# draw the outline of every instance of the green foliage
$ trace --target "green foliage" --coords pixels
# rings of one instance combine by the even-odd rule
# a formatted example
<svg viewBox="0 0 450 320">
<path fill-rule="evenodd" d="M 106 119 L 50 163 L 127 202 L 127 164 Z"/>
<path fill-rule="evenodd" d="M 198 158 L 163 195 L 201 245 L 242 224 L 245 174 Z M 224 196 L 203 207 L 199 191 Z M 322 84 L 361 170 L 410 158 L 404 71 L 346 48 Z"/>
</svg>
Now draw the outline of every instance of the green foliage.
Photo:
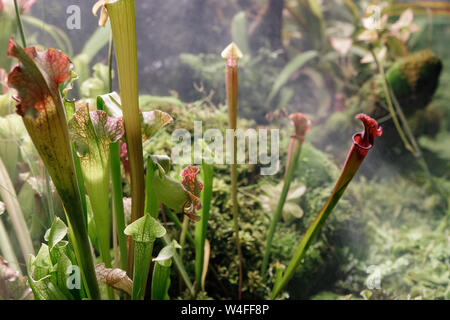
<svg viewBox="0 0 450 320">
<path fill-rule="evenodd" d="M 36 299 L 41 300 L 67 300 L 78 299 L 85 297 L 85 293 L 76 286 L 76 281 L 81 282 L 80 273 L 76 278 L 76 270 L 72 281 L 70 272 L 70 268 L 77 265 L 73 251 L 68 241 L 64 240 L 67 234 L 68 229 L 64 222 L 57 217 L 46 234 L 45 239 L 49 244 L 42 244 L 37 256 L 31 256 L 27 264 L 28 278 L 28 282 Z M 73 280 L 74 289 L 69 286 L 72 282 Z"/>
<path fill-rule="evenodd" d="M 291 76 L 307 63 L 318 56 L 318 52 L 313 50 L 307 51 L 297 55 L 291 60 L 286 65 L 282 70 L 276 79 L 267 99 L 267 103 L 270 103 L 279 91 L 288 81 Z"/>
<path fill-rule="evenodd" d="M 250 46 L 248 41 L 247 32 L 247 22 L 245 12 L 241 11 L 234 16 L 231 25 L 231 32 L 233 40 L 240 49 L 244 55 L 250 54 Z"/>
<path fill-rule="evenodd" d="M 152 300 L 170 300 L 168 292 L 170 284 L 170 273 L 172 261 L 173 256 L 176 254 L 176 249 L 181 249 L 181 246 L 174 240 L 170 244 L 165 246 L 159 253 L 157 257 L 152 260 L 156 262 L 153 271 L 152 281 L 151 296 Z"/>
<path fill-rule="evenodd" d="M 132 296 L 132 300 L 140 300 L 144 298 L 145 289 L 147 280 L 148 272 L 150 264 L 153 245 L 156 239 L 163 237 L 166 233 L 166 229 L 155 219 L 147 213 L 145 215 L 127 226 L 125 229 L 125 234 L 131 236 L 135 243 L 134 268 L 134 272 Z"/>
<path fill-rule="evenodd" d="M 104 94 L 108 92 L 109 86 L 109 71 L 107 66 L 101 63 L 98 63 L 93 66 L 93 71 L 92 76 L 87 79 L 81 83 L 80 90 L 80 94 L 82 98 L 87 98 L 99 96 Z"/>
<path fill-rule="evenodd" d="M 437 231 L 436 227 L 445 217 L 444 207 L 437 195 L 430 194 L 423 188 L 399 177 L 382 179 L 379 183 L 368 182 L 365 178 L 354 184 L 351 194 L 352 203 L 367 217 L 367 240 L 369 245 L 367 249 L 367 257 L 362 260 L 352 259 L 351 263 L 344 267 L 350 271 L 347 278 L 337 285 L 358 298 L 361 291 L 367 288 L 367 281 L 371 275 L 369 267 L 378 271 L 381 278 L 380 289 L 371 289 L 371 299 L 448 299 L 449 277 L 450 272 L 449 263 L 450 255 L 448 249 L 448 230 Z"/>
</svg>

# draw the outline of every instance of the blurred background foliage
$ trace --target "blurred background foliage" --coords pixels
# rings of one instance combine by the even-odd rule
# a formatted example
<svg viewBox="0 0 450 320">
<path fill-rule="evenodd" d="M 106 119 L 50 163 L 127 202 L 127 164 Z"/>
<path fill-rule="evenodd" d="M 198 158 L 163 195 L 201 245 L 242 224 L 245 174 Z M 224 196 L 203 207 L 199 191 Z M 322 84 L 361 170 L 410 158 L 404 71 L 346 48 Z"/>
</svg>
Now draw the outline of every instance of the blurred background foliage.
<svg viewBox="0 0 450 320">
<path fill-rule="evenodd" d="M 375 116 L 382 124 L 384 133 L 364 164 L 359 175 L 325 225 L 285 293 L 284 298 L 302 299 L 450 299 L 450 245 L 448 200 L 428 185 L 425 173 L 402 143 L 386 109 L 386 96 L 382 89 L 381 79 L 366 43 L 359 39 L 364 32 L 362 21 L 370 4 L 380 6 L 380 17 L 389 14 L 373 48 L 385 67 L 388 81 L 405 113 L 409 125 L 421 148 L 436 183 L 445 195 L 450 193 L 450 89 L 450 5 L 444 1 L 259 0 L 207 1 L 154 0 L 137 2 L 140 107 L 144 110 L 158 109 L 170 113 L 175 121 L 147 145 L 144 152 L 150 154 L 169 154 L 175 144 L 170 135 L 177 128 L 193 129 L 193 120 L 202 120 L 205 128 L 226 128 L 224 64 L 219 54 L 228 42 L 235 41 L 245 54 L 240 64 L 239 91 L 239 128 L 281 128 L 281 168 L 276 176 L 261 177 L 257 165 L 239 165 L 239 199 L 241 214 L 241 239 L 245 260 L 244 299 L 268 298 L 271 284 L 263 281 L 260 272 L 267 230 L 277 200 L 285 162 L 290 131 L 286 114 L 302 111 L 312 119 L 313 126 L 302 152 L 283 218 L 273 242 L 273 258 L 283 264 L 288 262 L 295 246 L 327 198 L 341 167 L 357 124 L 353 118 L 356 113 L 365 112 Z M 98 29 L 90 7 L 82 0 L 38 1 L 24 18 L 29 44 L 58 48 L 69 54 L 79 76 L 73 96 L 89 101 L 108 91 L 107 45 L 109 38 L 109 27 Z M 0 97 L 0 157 L 13 184 L 35 248 L 39 246 L 54 217 L 63 215 L 60 201 L 19 118 L 14 113 L 13 92 L 5 86 Z M 233 232 L 228 167 L 217 165 L 215 174 L 211 215 L 207 238 L 211 244 L 210 264 L 214 269 L 207 274 L 205 298 L 235 298 L 238 279 L 237 259 L 231 238 Z M 0 281 L 16 282 L 17 286 L 8 292 L 0 284 L 0 298 L 27 298 L 21 276 L 12 276 L 0 259 Z M 0 68 L 9 69 L 12 61 L 5 58 L 8 38 L 16 28 L 14 19 L 0 11 L 0 19 L 6 22 L 0 33 Z M 81 9 L 81 30 L 69 30 L 66 26 L 66 7 L 77 4 Z M 190 274 L 194 267 L 193 247 L 182 250 Z M 7 230 L 12 230 L 8 209 L 0 210 L 0 221 Z M 18 240 L 14 232 L 10 232 L 11 248 L 20 253 Z M 380 276 L 380 289 L 370 286 L 374 276 Z M 171 174 L 178 175 L 183 166 L 176 166 Z M 24 268 L 24 258 L 17 254 L 18 261 Z M 409 7 L 413 18 L 404 13 Z M 179 232 L 171 227 L 174 238 Z M 113 90 L 119 89 L 114 79 Z"/>
</svg>

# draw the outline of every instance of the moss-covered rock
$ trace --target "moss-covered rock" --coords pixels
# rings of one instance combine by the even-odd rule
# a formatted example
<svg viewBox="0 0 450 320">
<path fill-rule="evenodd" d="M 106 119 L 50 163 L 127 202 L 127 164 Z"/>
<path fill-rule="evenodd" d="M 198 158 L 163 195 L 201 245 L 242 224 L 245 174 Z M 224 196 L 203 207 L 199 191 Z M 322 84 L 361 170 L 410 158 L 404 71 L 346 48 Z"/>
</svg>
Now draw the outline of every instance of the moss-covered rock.
<svg viewBox="0 0 450 320">
<path fill-rule="evenodd" d="M 424 109 L 431 100 L 438 86 L 439 78 L 442 68 L 442 60 L 430 50 L 423 50 L 410 55 L 396 62 L 386 73 L 386 77 L 405 113 L 409 114 L 419 109 Z"/>
</svg>

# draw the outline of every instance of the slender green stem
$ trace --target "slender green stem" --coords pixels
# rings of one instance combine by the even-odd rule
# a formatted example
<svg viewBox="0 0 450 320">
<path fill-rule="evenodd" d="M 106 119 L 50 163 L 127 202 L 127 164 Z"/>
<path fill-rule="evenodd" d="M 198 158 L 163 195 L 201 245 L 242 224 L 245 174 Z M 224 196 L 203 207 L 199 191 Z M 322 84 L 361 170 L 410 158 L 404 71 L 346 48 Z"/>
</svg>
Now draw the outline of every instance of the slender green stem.
<svg viewBox="0 0 450 320">
<path fill-rule="evenodd" d="M 71 143 L 74 162 L 75 171 L 79 189 L 80 190 L 81 202 L 83 210 L 83 214 L 85 221 L 86 227 L 88 224 L 88 215 L 87 206 L 86 193 L 83 174 L 82 173 L 80 160 L 76 153 L 73 143 Z"/>
<path fill-rule="evenodd" d="M 22 275 L 22 272 L 13 247 L 9 238 L 5 227 L 0 216 L 0 251 L 3 257 L 5 258 L 9 265 L 21 275 Z"/>
<path fill-rule="evenodd" d="M 91 247 L 84 222 L 84 218 L 82 215 L 78 215 L 70 217 L 67 212 L 73 212 L 71 207 L 66 208 L 66 219 L 68 224 L 68 235 L 73 247 L 77 262 L 79 263 L 82 274 L 82 278 L 88 298 L 98 300 L 101 298 L 94 267 L 94 260 Z M 75 207 L 79 210 L 82 209 L 81 202 L 73 202 Z M 71 220 L 76 223 L 71 224 Z"/>
<path fill-rule="evenodd" d="M 209 164 L 203 161 L 201 173 L 204 186 L 201 196 L 201 201 L 203 206 L 200 213 L 202 217 L 200 222 L 196 223 L 195 228 L 195 290 L 197 295 L 201 288 L 201 283 L 203 270 L 204 258 L 204 249 L 206 236 L 206 232 L 208 224 L 210 213 L 212 194 L 213 182 L 214 168 L 212 164 Z"/>
<path fill-rule="evenodd" d="M 192 296 L 194 296 L 195 292 L 191 281 L 186 270 L 182 261 L 177 253 L 175 253 L 173 257 L 172 257 L 176 267 L 180 275 L 189 291 Z M 167 234 L 163 236 L 163 240 L 166 245 L 169 245 L 173 242 Z"/>
<path fill-rule="evenodd" d="M 25 261 L 27 261 L 30 254 L 34 254 L 34 249 L 32 243 L 31 236 L 27 225 L 21 208 L 12 182 L 1 158 L 0 159 L 0 195 L 5 205 L 12 224 L 18 240 Z"/>
<path fill-rule="evenodd" d="M 180 244 L 182 248 L 180 250 L 180 256 L 182 259 L 183 253 L 183 248 L 186 240 L 186 236 L 188 232 L 189 220 L 189 218 L 185 215 L 184 214 L 183 221 L 180 235 L 179 244 Z"/>
<path fill-rule="evenodd" d="M 48 208 L 48 212 L 51 220 L 52 220 L 52 222 L 55 217 L 55 212 L 53 200 L 53 194 L 50 182 L 50 178 L 49 174 L 47 170 L 44 165 L 44 173 L 46 185 L 46 196 Z"/>
<path fill-rule="evenodd" d="M 72 156 L 75 170 L 76 178 L 78 183 L 78 187 L 81 199 L 81 202 L 83 210 L 83 214 L 86 227 L 88 224 L 88 216 L 87 207 L 86 192 L 84 179 L 82 171 L 80 159 L 77 155 L 74 144 L 72 141 L 70 142 L 73 158 Z M 75 101 L 66 99 L 62 102 L 64 103 L 65 112 L 67 121 L 70 121 L 75 113 L 76 112 Z"/>
<path fill-rule="evenodd" d="M 70 39 L 68 37 L 62 30 L 53 25 L 48 24 L 41 20 L 34 17 L 30 15 L 22 15 L 21 18 L 25 25 L 28 25 L 34 28 L 40 29 L 48 33 L 54 40 L 57 47 L 67 53 L 70 58 L 73 54 L 73 50 Z"/>
<path fill-rule="evenodd" d="M 14 0 L 15 11 L 17 22 L 19 29 L 19 31 L 21 38 L 23 46 L 24 47 L 28 46 L 27 45 L 23 27 L 20 15 L 20 13 L 17 1 L 18 0 Z"/>
<path fill-rule="evenodd" d="M 283 209 L 288 193 L 292 179 L 295 168 L 301 151 L 301 147 L 303 142 L 299 139 L 292 138 L 293 140 L 293 150 L 292 159 L 290 159 L 285 176 L 282 192 L 280 196 L 276 211 L 273 217 L 267 237 L 267 241 L 262 265 L 262 269 L 261 273 L 264 278 L 267 270 L 271 247 L 272 247 L 272 243 L 277 224 L 281 217 Z"/>
<path fill-rule="evenodd" d="M 158 217 L 159 209 L 159 203 L 155 192 L 155 188 L 152 184 L 153 178 L 155 173 L 155 169 L 151 157 L 148 157 L 147 162 L 146 188 L 145 207 L 145 213 L 149 213 L 152 217 L 156 219 Z"/>
<path fill-rule="evenodd" d="M 113 75 L 112 77 L 113 69 L 112 71 L 113 57 L 113 37 L 112 32 L 111 30 L 110 36 L 108 52 L 108 85 L 109 93 L 112 92 L 112 81 Z"/>
<path fill-rule="evenodd" d="M 305 254 L 315 237 L 320 230 L 324 222 L 337 204 L 351 180 L 352 176 L 346 179 L 347 181 L 343 182 L 342 180 L 343 174 L 342 174 L 335 187 L 331 195 L 320 212 L 319 213 L 316 218 L 307 230 L 301 241 L 297 247 L 291 260 L 282 278 L 275 283 L 271 298 L 275 299 L 281 291 L 293 276 Z"/>
<path fill-rule="evenodd" d="M 164 212 L 169 219 L 174 223 L 177 228 L 181 230 L 182 228 L 182 223 L 178 218 L 169 208 L 165 207 L 164 208 Z M 187 240 L 193 245 L 195 245 L 195 241 L 191 234 L 187 232 L 186 236 Z"/>
<path fill-rule="evenodd" d="M 128 252 L 127 251 L 127 241 L 126 237 L 124 233 L 125 227 L 125 216 L 123 202 L 122 177 L 121 173 L 120 160 L 120 147 L 119 142 L 115 142 L 110 145 L 111 163 L 112 186 L 113 196 L 113 204 L 119 243 L 120 261 L 120 266 L 123 270 L 127 271 Z"/>
<path fill-rule="evenodd" d="M 132 296 L 132 300 L 142 300 L 144 297 L 146 285 L 147 280 L 150 266 L 153 247 L 154 242 L 135 242 L 135 253 L 134 274 Z"/>
<path fill-rule="evenodd" d="M 171 267 L 162 266 L 161 264 L 155 262 L 154 266 L 152 278 L 151 297 L 152 300 L 166 300 L 167 296 L 167 291 L 169 287 L 170 283 L 170 279 Z"/>
<path fill-rule="evenodd" d="M 113 214 L 112 218 L 113 230 L 112 238 L 113 248 L 113 258 L 114 262 L 113 267 L 115 268 L 119 268 L 119 255 L 118 240 L 117 227 L 116 216 L 116 212 L 114 206 L 113 207 Z"/>
<path fill-rule="evenodd" d="M 182 226 L 181 222 L 178 218 L 171 210 L 164 206 L 163 205 L 164 211 L 164 212 L 170 220 L 174 223 L 177 228 L 181 230 Z M 230 295 L 222 283 L 218 274 L 218 273 L 210 263 L 208 267 L 209 270 L 213 275 L 216 279 L 226 296 Z M 196 246 L 196 242 L 188 232 L 186 236 L 186 237 L 189 242 L 193 245 Z"/>
<path fill-rule="evenodd" d="M 401 138 L 405 145 L 405 148 L 413 154 L 424 171 L 432 187 L 445 199 L 447 199 L 447 197 L 441 189 L 436 184 L 433 178 L 426 161 L 410 127 L 403 111 L 393 91 L 386 78 L 383 65 L 371 48 L 371 53 L 378 68 L 386 98 L 389 110 L 390 113 L 395 126 Z M 397 117 L 398 114 L 404 127 L 404 131 Z"/>
<path fill-rule="evenodd" d="M 390 92 L 388 88 L 388 84 L 385 76 L 384 69 L 381 63 L 378 59 L 372 48 L 371 52 L 378 69 L 379 73 L 382 79 L 382 84 L 384 92 L 385 90 L 386 99 L 388 106 L 389 111 L 392 117 L 393 122 L 404 144 L 406 149 L 413 153 L 415 152 L 407 138 L 401 125 L 398 119 L 397 114 L 394 108 L 392 101 Z M 407 122 L 403 121 L 404 125 Z"/>
</svg>

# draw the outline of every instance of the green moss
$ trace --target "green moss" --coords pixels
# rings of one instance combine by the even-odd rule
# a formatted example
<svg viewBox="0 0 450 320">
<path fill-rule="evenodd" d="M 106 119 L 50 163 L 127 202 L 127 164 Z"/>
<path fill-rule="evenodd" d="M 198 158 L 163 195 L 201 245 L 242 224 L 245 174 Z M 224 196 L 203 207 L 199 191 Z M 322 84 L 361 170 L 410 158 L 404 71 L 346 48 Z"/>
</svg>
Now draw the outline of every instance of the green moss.
<svg viewBox="0 0 450 320">
<path fill-rule="evenodd" d="M 396 62 L 386 73 L 386 77 L 400 103 L 405 111 L 416 110 L 424 107 L 430 102 L 432 97 L 438 86 L 439 78 L 442 67 L 442 60 L 434 54 L 431 50 L 423 50 L 410 55 Z"/>
</svg>

